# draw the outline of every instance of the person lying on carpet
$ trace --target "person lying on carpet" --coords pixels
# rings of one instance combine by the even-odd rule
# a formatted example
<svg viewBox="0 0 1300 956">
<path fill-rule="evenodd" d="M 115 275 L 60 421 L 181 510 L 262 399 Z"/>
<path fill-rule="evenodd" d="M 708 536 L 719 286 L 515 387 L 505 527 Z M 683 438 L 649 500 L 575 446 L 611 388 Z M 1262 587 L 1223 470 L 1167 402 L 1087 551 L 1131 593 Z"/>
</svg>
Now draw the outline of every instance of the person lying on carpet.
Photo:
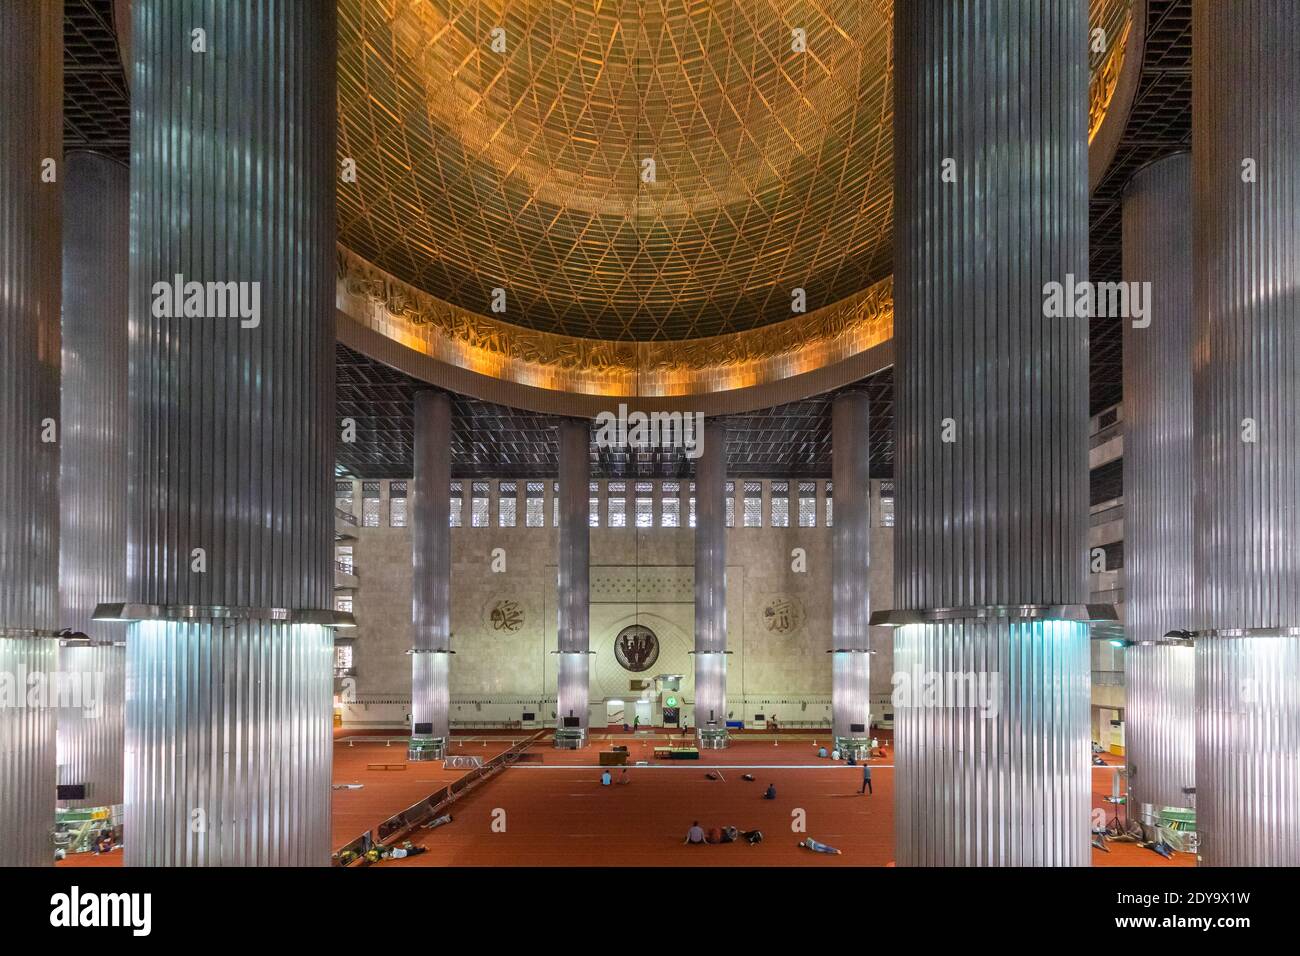
<svg viewBox="0 0 1300 956">
<path fill-rule="evenodd" d="M 841 851 L 837 849 L 821 843 L 809 837 L 804 840 L 799 842 L 798 845 L 816 852 L 830 854 L 841 855 Z"/>
<path fill-rule="evenodd" d="M 697 819 L 689 829 L 684 844 L 705 844 L 705 834 Z"/>
<path fill-rule="evenodd" d="M 776 789 L 774 783 L 770 783 L 764 794 L 762 799 L 772 800 L 776 800 Z"/>
<path fill-rule="evenodd" d="M 763 841 L 763 833 L 759 830 L 755 829 L 750 831 L 743 831 L 741 835 L 752 847 Z"/>
</svg>

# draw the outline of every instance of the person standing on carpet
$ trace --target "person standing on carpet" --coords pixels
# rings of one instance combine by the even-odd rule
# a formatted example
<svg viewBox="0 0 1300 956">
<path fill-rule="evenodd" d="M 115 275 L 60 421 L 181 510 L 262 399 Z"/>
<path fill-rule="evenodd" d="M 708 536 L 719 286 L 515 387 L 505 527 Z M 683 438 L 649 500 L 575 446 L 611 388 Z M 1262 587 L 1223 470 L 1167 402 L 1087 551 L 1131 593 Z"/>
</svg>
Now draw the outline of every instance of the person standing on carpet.
<svg viewBox="0 0 1300 956">
<path fill-rule="evenodd" d="M 865 792 L 869 795 L 873 795 L 871 775 L 871 769 L 870 764 L 864 761 L 863 766 L 863 780 L 862 787 L 859 792 L 860 795 Z"/>
</svg>

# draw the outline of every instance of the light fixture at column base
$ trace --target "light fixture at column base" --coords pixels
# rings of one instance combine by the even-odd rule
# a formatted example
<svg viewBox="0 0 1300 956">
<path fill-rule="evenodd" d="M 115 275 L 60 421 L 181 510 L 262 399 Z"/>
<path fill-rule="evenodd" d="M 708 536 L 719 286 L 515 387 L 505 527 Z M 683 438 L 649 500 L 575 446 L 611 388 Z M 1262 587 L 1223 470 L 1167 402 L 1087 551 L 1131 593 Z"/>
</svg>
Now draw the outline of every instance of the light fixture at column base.
<svg viewBox="0 0 1300 956">
<path fill-rule="evenodd" d="M 556 728 L 554 740 L 555 749 L 564 749 L 575 750 L 583 748 L 586 744 L 587 731 L 583 728 Z"/>
<path fill-rule="evenodd" d="M 160 605 L 124 602 L 105 602 L 97 605 L 91 619 L 98 622 L 174 621 L 207 621 L 224 619 L 239 620 L 265 620 L 296 624 L 313 624 L 337 628 L 353 628 L 357 626 L 353 613 L 327 609 L 296 609 L 272 607 L 247 607 L 216 605 Z"/>
<path fill-rule="evenodd" d="M 704 750 L 717 750 L 726 749 L 729 744 L 729 731 L 724 728 L 697 728 L 696 735 L 698 749 Z"/>
<path fill-rule="evenodd" d="M 1114 606 L 1107 604 L 1059 604 L 1049 605 L 1020 605 L 918 609 L 889 609 L 872 612 L 869 625 L 892 627 L 956 620 L 984 620 L 993 619 L 1046 620 L 1088 622 L 1118 621 L 1118 615 Z"/>
<path fill-rule="evenodd" d="M 408 760 L 414 762 L 432 761 L 442 759 L 446 756 L 447 742 L 445 737 L 418 737 L 412 736 L 408 743 Z"/>
</svg>

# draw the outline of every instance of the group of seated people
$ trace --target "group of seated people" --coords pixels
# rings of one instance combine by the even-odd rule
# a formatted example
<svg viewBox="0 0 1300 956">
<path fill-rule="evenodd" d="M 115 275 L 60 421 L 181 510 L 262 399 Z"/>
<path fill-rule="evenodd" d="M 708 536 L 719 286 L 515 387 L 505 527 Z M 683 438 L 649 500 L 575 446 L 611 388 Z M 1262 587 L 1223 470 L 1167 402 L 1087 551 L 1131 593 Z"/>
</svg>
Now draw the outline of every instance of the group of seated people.
<svg viewBox="0 0 1300 956">
<path fill-rule="evenodd" d="M 684 844 L 721 844 L 735 842 L 739 839 L 744 839 L 752 846 L 762 842 L 764 834 L 759 830 L 740 831 L 736 826 L 714 827 L 705 832 L 698 820 L 693 822 L 687 833 Z"/>
<path fill-rule="evenodd" d="M 683 842 L 688 845 L 719 844 L 733 843 L 742 838 L 752 846 L 762 842 L 764 838 L 761 830 L 740 831 L 736 826 L 713 827 L 706 832 L 697 819 L 690 827 Z M 799 842 L 798 846 L 819 853 L 840 855 L 842 851 L 808 837 Z"/>
</svg>

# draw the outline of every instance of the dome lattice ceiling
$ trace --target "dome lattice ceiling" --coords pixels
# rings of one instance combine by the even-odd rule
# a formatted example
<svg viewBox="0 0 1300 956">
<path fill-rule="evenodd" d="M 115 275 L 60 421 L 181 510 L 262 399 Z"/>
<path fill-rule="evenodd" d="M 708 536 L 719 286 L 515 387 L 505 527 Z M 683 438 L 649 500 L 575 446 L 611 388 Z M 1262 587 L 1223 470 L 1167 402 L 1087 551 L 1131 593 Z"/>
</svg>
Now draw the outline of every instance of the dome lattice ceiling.
<svg viewBox="0 0 1300 956">
<path fill-rule="evenodd" d="M 684 339 L 741 331 L 790 318 L 792 289 L 803 288 L 809 312 L 864 289 L 890 272 L 892 219 L 891 0 L 339 0 L 339 153 L 357 163 L 358 181 L 339 186 L 340 242 L 395 276 L 465 310 L 492 315 L 493 289 L 504 289 L 506 311 L 494 317 L 542 331 L 612 340 Z M 1092 0 L 1093 23 L 1119 23 L 1129 0 Z M 643 181 L 646 160 L 654 160 L 654 181 Z"/>
<path fill-rule="evenodd" d="M 687 338 L 745 329 L 791 316 L 791 287 L 805 288 L 810 310 L 860 290 L 888 273 L 892 199 L 889 0 L 686 2 L 675 0 L 479 3 L 346 0 L 340 7 L 340 152 L 358 162 L 359 183 L 340 187 L 340 236 L 345 245 L 405 280 L 468 310 L 489 313 L 493 288 L 507 289 L 505 320 L 534 328 L 608 340 Z M 506 52 L 492 50 L 492 30 L 503 27 Z M 794 52 L 796 27 L 805 30 L 807 52 Z M 654 183 L 641 181 L 645 159 L 654 160 Z"/>
</svg>

